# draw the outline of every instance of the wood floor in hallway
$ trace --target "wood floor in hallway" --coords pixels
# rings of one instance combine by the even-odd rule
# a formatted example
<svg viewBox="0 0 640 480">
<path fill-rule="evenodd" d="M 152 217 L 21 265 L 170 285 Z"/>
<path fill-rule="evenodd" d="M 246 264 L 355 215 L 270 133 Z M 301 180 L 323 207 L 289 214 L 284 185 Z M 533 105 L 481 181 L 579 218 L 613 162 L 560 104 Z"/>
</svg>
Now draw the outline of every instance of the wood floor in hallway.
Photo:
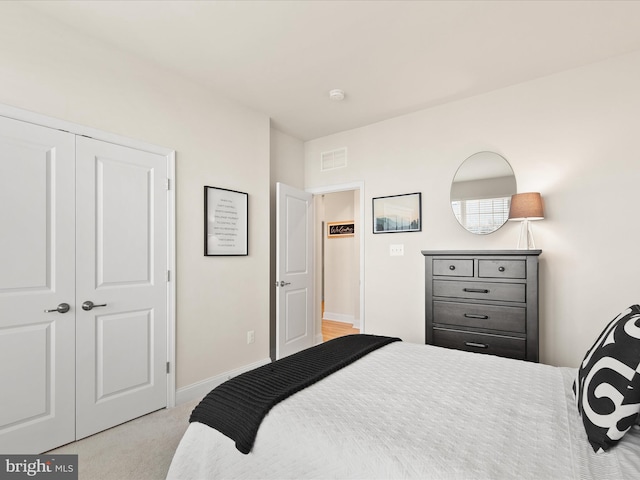
<svg viewBox="0 0 640 480">
<path fill-rule="evenodd" d="M 353 328 L 353 324 L 328 320 L 322 320 L 322 327 L 323 341 L 327 341 L 331 339 L 351 334 L 357 334 L 361 332 L 357 329 Z"/>
</svg>

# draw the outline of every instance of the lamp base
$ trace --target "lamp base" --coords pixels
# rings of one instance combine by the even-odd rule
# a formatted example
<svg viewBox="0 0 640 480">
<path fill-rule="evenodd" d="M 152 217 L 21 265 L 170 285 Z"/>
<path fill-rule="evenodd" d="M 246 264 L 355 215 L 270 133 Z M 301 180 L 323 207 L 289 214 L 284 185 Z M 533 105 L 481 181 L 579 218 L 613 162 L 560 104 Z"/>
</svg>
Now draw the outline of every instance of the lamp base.
<svg viewBox="0 0 640 480">
<path fill-rule="evenodd" d="M 530 222 L 528 219 L 524 219 L 521 224 L 520 232 L 517 247 L 517 249 L 536 249 L 532 230 Z"/>
</svg>

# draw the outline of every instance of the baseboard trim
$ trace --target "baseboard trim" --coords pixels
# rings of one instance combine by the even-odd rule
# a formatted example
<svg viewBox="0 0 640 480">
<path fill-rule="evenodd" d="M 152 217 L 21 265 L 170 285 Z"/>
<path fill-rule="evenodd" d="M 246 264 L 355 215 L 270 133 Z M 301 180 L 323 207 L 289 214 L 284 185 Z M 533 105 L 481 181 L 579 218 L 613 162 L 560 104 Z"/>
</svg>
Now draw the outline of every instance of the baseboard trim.
<svg viewBox="0 0 640 480">
<path fill-rule="evenodd" d="M 327 320 L 345 323 L 353 324 L 355 320 L 353 315 L 328 312 L 325 311 L 323 315 L 323 320 Z"/>
<path fill-rule="evenodd" d="M 176 406 L 188 402 L 202 398 L 214 388 L 231 378 L 251 370 L 272 362 L 270 358 L 266 358 L 257 362 L 224 373 L 181 388 L 176 391 Z"/>
</svg>

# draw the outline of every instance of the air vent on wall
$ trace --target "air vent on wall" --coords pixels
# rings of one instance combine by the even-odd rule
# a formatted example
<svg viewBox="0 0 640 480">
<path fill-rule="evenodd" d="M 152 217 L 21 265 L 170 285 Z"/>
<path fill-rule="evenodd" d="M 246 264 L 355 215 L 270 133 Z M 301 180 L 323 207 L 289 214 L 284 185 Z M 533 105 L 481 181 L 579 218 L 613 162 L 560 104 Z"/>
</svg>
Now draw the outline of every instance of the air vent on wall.
<svg viewBox="0 0 640 480">
<path fill-rule="evenodd" d="M 347 147 L 342 148 L 338 149 L 321 153 L 321 171 L 333 170 L 334 169 L 343 168 L 347 166 Z"/>
</svg>

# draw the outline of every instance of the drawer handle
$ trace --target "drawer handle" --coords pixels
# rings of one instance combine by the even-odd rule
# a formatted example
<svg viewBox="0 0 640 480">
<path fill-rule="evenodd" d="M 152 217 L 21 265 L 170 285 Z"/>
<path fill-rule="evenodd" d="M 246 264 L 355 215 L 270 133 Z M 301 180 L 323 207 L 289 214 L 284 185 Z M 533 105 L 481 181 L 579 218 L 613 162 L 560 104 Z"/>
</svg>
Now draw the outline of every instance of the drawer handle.
<svg viewBox="0 0 640 480">
<path fill-rule="evenodd" d="M 463 288 L 464 293 L 465 292 L 472 293 L 489 293 L 489 290 L 487 289 L 466 288 Z"/>
<path fill-rule="evenodd" d="M 464 313 L 464 317 L 468 318 L 477 319 L 482 319 L 484 320 L 489 319 L 489 316 L 485 315 L 473 314 Z"/>
<path fill-rule="evenodd" d="M 465 342 L 465 345 L 469 347 L 480 348 L 485 349 L 489 347 L 487 346 L 489 345 L 480 343 L 472 342 Z"/>
<path fill-rule="evenodd" d="M 455 270 L 456 266 L 455 268 L 455 265 L 450 265 L 449 268 L 451 271 Z"/>
<path fill-rule="evenodd" d="M 499 268 L 498 266 L 498 270 L 499 272 L 503 272 L 505 271 L 505 267 L 504 266 L 500 266 Z"/>
</svg>

